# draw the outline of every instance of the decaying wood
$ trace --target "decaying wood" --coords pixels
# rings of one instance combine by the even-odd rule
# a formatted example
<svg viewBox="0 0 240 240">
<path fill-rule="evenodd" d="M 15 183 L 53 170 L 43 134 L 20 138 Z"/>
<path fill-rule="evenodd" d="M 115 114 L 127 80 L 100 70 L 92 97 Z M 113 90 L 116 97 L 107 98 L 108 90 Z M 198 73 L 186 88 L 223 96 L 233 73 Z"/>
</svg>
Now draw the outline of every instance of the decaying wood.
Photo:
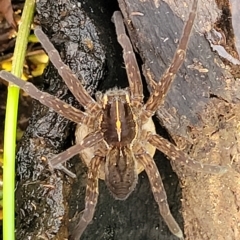
<svg viewBox="0 0 240 240">
<path fill-rule="evenodd" d="M 240 118 L 239 111 L 239 94 L 240 86 L 237 80 L 229 74 L 224 65 L 216 54 L 212 52 L 206 39 L 197 32 L 193 31 L 184 65 L 180 70 L 167 98 L 164 107 L 159 109 L 158 116 L 161 123 L 167 130 L 174 142 L 185 151 L 200 162 L 227 165 L 231 167 L 228 173 L 222 176 L 213 176 L 193 172 L 180 166 L 176 163 L 172 163 L 181 182 L 182 188 L 182 212 L 184 220 L 184 229 L 187 239 L 238 239 L 240 228 L 238 223 L 240 219 L 239 209 L 240 193 L 239 163 L 238 159 L 239 153 L 239 123 Z M 119 0 L 120 6 L 125 18 L 131 38 L 143 61 L 143 71 L 148 83 L 150 79 L 158 81 L 162 73 L 170 64 L 176 46 L 174 42 L 180 37 L 183 25 L 182 20 L 176 16 L 165 2 L 159 1 L 128 1 Z M 205 8 L 208 13 L 208 6 L 204 1 L 200 1 L 199 8 L 199 15 Z M 183 8 L 184 4 L 179 2 L 178 6 Z M 197 20 L 195 29 L 199 29 Z M 185 6 L 189 9 L 189 5 Z"/>
</svg>

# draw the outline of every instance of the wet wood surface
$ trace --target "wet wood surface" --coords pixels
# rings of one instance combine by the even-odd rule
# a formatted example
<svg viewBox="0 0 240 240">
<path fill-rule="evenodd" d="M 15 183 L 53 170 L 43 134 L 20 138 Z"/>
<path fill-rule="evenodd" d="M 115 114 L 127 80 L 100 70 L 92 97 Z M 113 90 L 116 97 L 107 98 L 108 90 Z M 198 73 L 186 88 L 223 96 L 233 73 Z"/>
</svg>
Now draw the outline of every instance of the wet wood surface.
<svg viewBox="0 0 240 240">
<path fill-rule="evenodd" d="M 238 161 L 239 149 L 238 139 L 239 135 L 239 83 L 226 69 L 232 68 L 231 64 L 225 65 L 213 51 L 203 35 L 195 31 L 202 28 L 202 22 L 198 21 L 203 16 L 198 16 L 190 41 L 185 62 L 179 72 L 166 99 L 164 106 L 159 109 L 157 115 L 161 123 L 167 130 L 173 141 L 182 149 L 195 159 L 201 162 L 232 166 L 229 172 L 222 176 L 215 176 L 196 173 L 191 170 L 183 168 L 176 163 L 172 164 L 180 180 L 182 188 L 182 212 L 184 220 L 184 229 L 187 239 L 237 239 L 239 235 L 239 227 L 237 223 L 239 219 L 239 165 Z M 147 1 L 143 3 L 136 1 L 120 1 L 120 7 L 123 13 L 132 39 L 143 61 L 143 71 L 147 82 L 152 79 L 158 82 L 170 62 L 177 45 L 175 42 L 181 35 L 183 23 L 179 17 L 170 15 L 172 9 L 183 6 L 189 9 L 191 4 L 185 3 L 168 1 L 169 5 L 161 1 Z M 199 1 L 199 14 L 204 11 L 211 12 L 206 1 Z M 182 10 L 183 17 L 187 19 L 186 11 Z"/>
</svg>

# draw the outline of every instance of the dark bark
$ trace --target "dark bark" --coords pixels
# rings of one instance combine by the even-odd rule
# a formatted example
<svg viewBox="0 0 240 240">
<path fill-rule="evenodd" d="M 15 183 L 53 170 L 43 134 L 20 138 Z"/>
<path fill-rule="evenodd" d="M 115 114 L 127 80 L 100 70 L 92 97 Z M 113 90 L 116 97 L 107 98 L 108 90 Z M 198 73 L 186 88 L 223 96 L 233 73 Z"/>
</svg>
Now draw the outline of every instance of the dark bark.
<svg viewBox="0 0 240 240">
<path fill-rule="evenodd" d="M 184 221 L 184 229 L 187 239 L 226 239 L 226 235 L 231 239 L 237 239 L 239 230 L 237 223 L 239 219 L 239 183 L 238 144 L 239 98 L 240 83 L 225 69 L 237 69 L 233 65 L 224 59 L 225 65 L 212 50 L 204 35 L 200 36 L 198 32 L 193 31 L 187 52 L 186 59 L 177 76 L 167 96 L 163 107 L 158 108 L 157 116 L 161 123 L 166 129 L 173 141 L 182 149 L 195 159 L 202 162 L 226 165 L 232 166 L 230 171 L 222 177 L 195 173 L 193 170 L 183 168 L 176 162 L 172 163 L 182 184 L 183 190 L 182 209 Z M 173 41 L 180 38 L 183 27 L 183 21 L 173 13 L 169 6 L 165 2 L 153 1 L 140 2 L 131 0 L 118 0 L 126 21 L 132 41 L 137 48 L 143 62 L 143 71 L 148 83 L 150 78 L 158 82 L 169 65 L 177 45 Z M 198 17 L 194 27 L 198 30 L 203 22 L 201 14 L 216 12 L 211 10 L 214 5 L 199 1 Z M 186 9 L 183 9 L 181 1 L 176 4 L 179 8 L 173 5 L 173 1 L 168 1 L 173 8 L 177 9 L 178 15 L 184 16 L 187 21 Z M 231 12 L 225 4 L 222 8 L 227 19 L 231 18 Z M 229 22 L 220 22 L 225 29 L 224 23 L 229 24 Z M 227 28 L 227 34 L 230 30 L 231 23 Z M 230 45 L 234 42 L 232 38 Z M 218 21 L 218 30 L 220 25 Z"/>
</svg>

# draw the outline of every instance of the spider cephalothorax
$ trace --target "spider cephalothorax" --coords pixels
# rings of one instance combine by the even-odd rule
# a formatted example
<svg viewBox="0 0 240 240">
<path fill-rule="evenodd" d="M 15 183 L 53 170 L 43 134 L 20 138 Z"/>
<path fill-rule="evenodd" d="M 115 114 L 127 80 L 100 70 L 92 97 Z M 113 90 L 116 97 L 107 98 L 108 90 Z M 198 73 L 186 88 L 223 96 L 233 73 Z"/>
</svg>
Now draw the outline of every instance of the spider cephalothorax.
<svg viewBox="0 0 240 240">
<path fill-rule="evenodd" d="M 19 86 L 31 96 L 73 122 L 82 123 L 77 127 L 76 136 L 76 144 L 68 149 L 49 160 L 49 165 L 53 168 L 60 168 L 72 176 L 75 175 L 61 165 L 79 152 L 88 167 L 88 180 L 86 189 L 85 208 L 80 220 L 75 229 L 70 235 L 70 239 L 78 240 L 93 217 L 98 196 L 98 178 L 104 179 L 112 195 L 118 199 L 126 199 L 136 186 L 138 173 L 145 169 L 149 179 L 154 197 L 159 207 L 160 212 L 171 232 L 179 238 L 184 239 L 183 233 L 170 212 L 166 195 L 161 178 L 153 158 L 156 149 L 160 150 L 172 160 L 175 160 L 195 170 L 210 173 L 223 173 L 227 171 L 226 167 L 204 164 L 193 160 L 174 145 L 155 133 L 152 117 L 163 102 L 165 97 L 178 70 L 183 63 L 197 8 L 197 0 L 194 0 L 190 14 L 171 64 L 157 83 L 152 83 L 154 89 L 147 102 L 143 104 L 143 90 L 141 78 L 137 62 L 129 39 L 126 35 L 122 17 L 120 12 L 114 12 L 113 19 L 116 29 L 118 40 L 123 49 L 123 55 L 129 82 L 129 88 L 124 90 L 118 89 L 109 90 L 104 94 L 98 93 L 95 100 L 90 96 L 69 68 L 62 61 L 57 51 L 47 37 L 40 28 L 35 28 L 35 33 L 56 68 L 75 97 L 84 108 L 85 112 L 77 109 L 46 93 L 40 91 L 32 84 L 24 81 L 5 71 L 0 71 L 0 77 Z"/>
</svg>

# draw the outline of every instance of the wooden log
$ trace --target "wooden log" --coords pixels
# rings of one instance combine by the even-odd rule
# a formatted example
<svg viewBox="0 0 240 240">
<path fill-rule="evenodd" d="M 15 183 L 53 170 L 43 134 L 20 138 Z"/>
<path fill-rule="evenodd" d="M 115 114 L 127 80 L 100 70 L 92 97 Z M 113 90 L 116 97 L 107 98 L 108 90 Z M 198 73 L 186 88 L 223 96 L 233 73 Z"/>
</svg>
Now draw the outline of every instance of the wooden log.
<svg viewBox="0 0 240 240">
<path fill-rule="evenodd" d="M 161 123 L 166 129 L 172 139 L 178 147 L 182 149 L 196 160 L 205 163 L 211 163 L 231 166 L 229 172 L 222 176 L 216 176 L 196 173 L 191 170 L 183 168 L 176 161 L 172 164 L 181 182 L 182 190 L 182 212 L 184 220 L 184 228 L 186 239 L 238 239 L 239 235 L 239 165 L 238 161 L 239 137 L 239 82 L 225 69 L 226 65 L 222 63 L 217 54 L 213 52 L 203 34 L 193 31 L 188 48 L 186 59 L 175 80 L 163 106 L 159 108 L 157 115 Z M 177 45 L 176 40 L 180 38 L 184 22 L 176 15 L 183 16 L 187 20 L 188 13 L 186 9 L 190 9 L 190 4 L 179 1 L 166 1 L 167 3 L 160 1 L 148 1 L 142 2 L 131 0 L 119 0 L 121 10 L 124 15 L 131 38 L 138 51 L 143 62 L 143 71 L 147 82 L 152 79 L 158 82 L 170 63 Z M 209 20 L 202 21 L 208 12 L 213 14 L 207 17 L 214 19 L 217 9 L 212 10 L 213 6 L 204 1 L 199 1 L 198 17 L 194 28 L 203 30 L 204 25 L 209 30 Z M 171 8 L 175 10 L 177 14 L 173 14 Z"/>
</svg>

